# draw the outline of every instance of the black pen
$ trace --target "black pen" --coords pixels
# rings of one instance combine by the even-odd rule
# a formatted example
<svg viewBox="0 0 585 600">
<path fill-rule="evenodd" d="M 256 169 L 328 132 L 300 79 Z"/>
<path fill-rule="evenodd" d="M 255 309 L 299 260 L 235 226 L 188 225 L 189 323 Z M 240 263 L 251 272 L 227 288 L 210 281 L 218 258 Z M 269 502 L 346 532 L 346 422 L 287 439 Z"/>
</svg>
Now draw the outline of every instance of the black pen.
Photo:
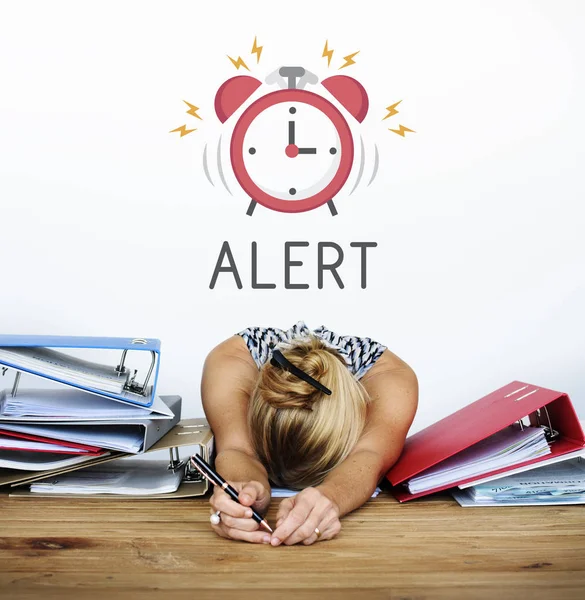
<svg viewBox="0 0 585 600">
<path fill-rule="evenodd" d="M 236 502 L 240 503 L 238 497 L 239 495 L 237 491 L 230 485 L 216 472 L 212 468 L 209 464 L 196 454 L 191 457 L 191 464 L 205 477 L 214 485 L 218 486 L 222 489 Z M 252 508 L 252 518 L 259 524 L 264 526 L 271 534 L 273 531 L 265 519 Z"/>
</svg>

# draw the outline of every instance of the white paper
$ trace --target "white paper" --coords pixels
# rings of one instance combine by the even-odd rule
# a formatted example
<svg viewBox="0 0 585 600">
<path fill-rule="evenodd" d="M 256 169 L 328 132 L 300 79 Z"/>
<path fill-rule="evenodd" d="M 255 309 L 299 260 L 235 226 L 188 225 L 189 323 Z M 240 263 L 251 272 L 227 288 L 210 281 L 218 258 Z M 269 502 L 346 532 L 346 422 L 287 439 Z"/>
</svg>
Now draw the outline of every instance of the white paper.
<svg viewBox="0 0 585 600">
<path fill-rule="evenodd" d="M 34 471 L 50 470 L 67 467 L 73 465 L 79 464 L 90 460 L 95 459 L 95 455 L 89 456 L 84 455 L 80 456 L 66 457 L 62 454 L 39 452 L 32 452 L 8 450 L 0 450 L 0 468 Z M 107 456 L 110 452 L 105 452 L 100 456 Z"/>
<path fill-rule="evenodd" d="M 585 494 L 585 462 L 580 457 L 573 460 L 546 466 L 526 472 L 507 476 L 496 481 L 473 486 L 467 490 L 470 496 L 476 501 L 493 499 L 501 501 L 507 499 L 522 498 L 528 496 L 560 496 L 564 494 Z"/>
<path fill-rule="evenodd" d="M 65 473 L 39 482 L 31 483 L 30 492 L 49 494 L 53 493 L 62 494 L 66 493 L 87 495 L 96 494 L 137 495 L 150 495 L 171 493 L 177 490 L 183 477 L 183 469 L 174 473 L 168 469 L 168 461 L 157 461 L 138 459 L 127 459 L 93 466 L 80 471 Z"/>
<path fill-rule="evenodd" d="M 290 488 L 272 487 L 271 490 L 271 497 L 275 498 L 279 498 L 290 497 L 295 495 L 299 493 L 299 491 L 288 489 Z M 378 486 L 373 493 L 371 499 L 377 497 L 381 490 Z"/>
<path fill-rule="evenodd" d="M 585 449 L 581 449 L 564 455 L 556 455 L 544 460 L 528 465 L 508 470 L 506 472 L 475 480 L 458 486 L 461 489 L 465 489 L 480 484 L 501 479 L 508 476 L 540 468 L 545 466 L 562 462 L 579 457 L 585 457 Z"/>
<path fill-rule="evenodd" d="M 585 497 L 576 500 L 559 497 L 555 499 L 542 500 L 520 499 L 516 502 L 503 504 L 496 501 L 478 503 L 473 501 L 469 494 L 468 489 L 463 490 L 456 488 L 450 491 L 454 499 L 463 507 L 500 507 L 504 506 L 509 507 L 532 506 L 561 505 L 568 505 L 585 504 Z"/>
<path fill-rule="evenodd" d="M 36 347 L 1 347 L 0 352 L 0 360 L 25 369 L 34 371 L 39 374 L 76 384 L 84 387 L 88 387 L 112 393 L 121 393 L 128 380 L 129 371 L 123 374 L 116 372 L 114 367 L 83 360 L 65 353 L 48 348 Z"/>
<path fill-rule="evenodd" d="M 527 427 L 522 430 L 514 426 L 510 426 L 431 468 L 419 475 L 410 479 L 407 483 L 408 491 L 413 494 L 426 491 L 446 485 L 454 484 L 458 481 L 545 455 L 551 452 L 543 429 L 536 427 Z"/>
<path fill-rule="evenodd" d="M 66 421 L 81 420 L 143 419 L 152 418 L 169 419 L 173 417 L 172 411 L 157 395 L 151 407 L 146 408 L 127 404 L 80 390 L 72 389 L 22 389 L 14 396 L 7 390 L 0 392 L 0 422 L 13 421 L 46 422 L 50 420 Z"/>
</svg>

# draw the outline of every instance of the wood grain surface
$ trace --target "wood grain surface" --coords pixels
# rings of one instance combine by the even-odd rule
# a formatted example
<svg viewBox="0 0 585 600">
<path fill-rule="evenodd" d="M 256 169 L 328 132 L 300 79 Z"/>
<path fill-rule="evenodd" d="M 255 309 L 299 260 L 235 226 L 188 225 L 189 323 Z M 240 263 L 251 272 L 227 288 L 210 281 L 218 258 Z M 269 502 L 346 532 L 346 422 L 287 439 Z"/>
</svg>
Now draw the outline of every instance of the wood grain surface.
<svg viewBox="0 0 585 600">
<path fill-rule="evenodd" d="M 205 499 L 155 501 L 36 498 L 29 499 L 0 496 L 0 598 L 13 600 L 34 599 L 160 599 L 237 598 L 273 599 L 281 597 L 318 600 L 325 598 L 356 598 L 404 600 L 513 598 L 579 600 L 585 599 L 585 506 L 494 508 L 461 508 L 448 496 L 399 504 L 385 492 L 342 520 L 342 531 L 336 539 L 309 546 L 273 547 L 225 540 L 216 536 L 209 527 L 209 505 Z M 277 500 L 267 515 L 273 525 Z"/>
</svg>

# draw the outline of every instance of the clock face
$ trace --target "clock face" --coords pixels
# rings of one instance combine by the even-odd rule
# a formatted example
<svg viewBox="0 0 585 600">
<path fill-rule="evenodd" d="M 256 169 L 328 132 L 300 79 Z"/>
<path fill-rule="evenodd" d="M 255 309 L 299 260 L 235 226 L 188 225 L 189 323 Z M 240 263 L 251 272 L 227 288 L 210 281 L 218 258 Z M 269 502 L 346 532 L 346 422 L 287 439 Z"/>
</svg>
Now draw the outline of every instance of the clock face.
<svg viewBox="0 0 585 600">
<path fill-rule="evenodd" d="M 232 138 L 231 157 L 235 175 L 243 189 L 256 201 L 271 209 L 286 212 L 300 212 L 315 208 L 329 201 L 342 187 L 350 173 L 353 160 L 353 144 L 349 126 L 339 111 L 326 99 L 313 93 L 302 90 L 281 90 L 260 98 L 246 110 L 236 125 Z"/>
<path fill-rule="evenodd" d="M 327 115 L 311 105 L 300 102 L 283 102 L 271 106 L 258 115 L 251 124 L 244 137 L 243 158 L 247 172 L 258 187 L 275 198 L 292 202 L 310 197 L 325 188 L 331 181 L 339 168 L 341 152 L 339 135 L 334 125 Z"/>
</svg>

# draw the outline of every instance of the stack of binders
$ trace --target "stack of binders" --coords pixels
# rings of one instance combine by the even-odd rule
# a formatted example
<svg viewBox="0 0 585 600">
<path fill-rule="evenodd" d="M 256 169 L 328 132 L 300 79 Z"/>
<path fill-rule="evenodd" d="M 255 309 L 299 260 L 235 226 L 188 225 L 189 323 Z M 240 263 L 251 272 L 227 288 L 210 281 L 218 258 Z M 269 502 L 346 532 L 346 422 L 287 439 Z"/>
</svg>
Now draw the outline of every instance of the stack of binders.
<svg viewBox="0 0 585 600">
<path fill-rule="evenodd" d="M 0 335 L 0 374 L 15 373 L 12 386 L 0 392 L 0 486 L 10 486 L 13 495 L 40 496 L 23 488 L 34 482 L 56 480 L 55 476 L 83 469 L 85 479 L 97 473 L 98 465 L 159 449 L 168 449 L 171 463 L 161 471 L 161 480 L 168 477 L 167 469 L 176 474 L 178 490 L 171 494 L 155 493 L 167 487 L 153 485 L 150 493 L 144 491 L 144 497 L 194 496 L 207 492 L 207 483 L 188 469 L 188 461 L 179 460 L 178 446 L 194 445 L 208 461 L 212 452 L 213 437 L 206 422 L 201 420 L 180 421 L 182 400 L 180 396 L 160 396 L 156 394 L 160 361 L 160 341 L 155 339 L 88 337 Z M 138 471 L 147 467 L 150 480 L 153 464 L 135 460 L 99 467 L 105 472 Z M 24 388 L 21 382 L 24 375 L 32 386 Z M 115 491 L 102 496 L 115 497 Z"/>
</svg>

